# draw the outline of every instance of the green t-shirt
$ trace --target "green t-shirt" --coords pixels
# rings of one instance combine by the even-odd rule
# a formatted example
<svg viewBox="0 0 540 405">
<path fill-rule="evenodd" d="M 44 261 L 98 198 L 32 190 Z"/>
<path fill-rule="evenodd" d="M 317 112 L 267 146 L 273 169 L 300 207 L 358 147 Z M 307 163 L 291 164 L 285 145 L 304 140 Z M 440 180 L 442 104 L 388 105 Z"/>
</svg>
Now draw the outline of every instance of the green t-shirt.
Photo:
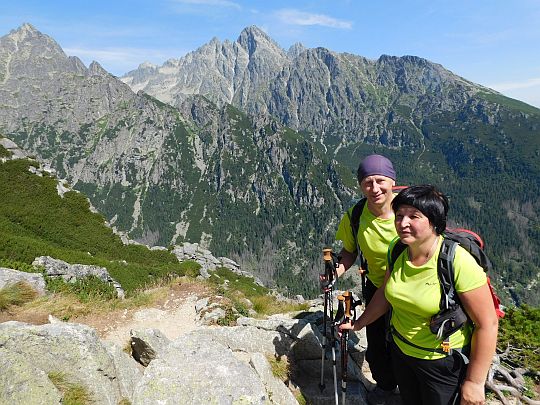
<svg viewBox="0 0 540 405">
<path fill-rule="evenodd" d="M 368 204 L 366 202 L 360 217 L 360 224 L 358 234 L 358 242 L 364 256 L 367 261 L 369 271 L 367 276 L 376 287 L 380 287 L 383 283 L 387 264 L 386 258 L 389 244 L 397 235 L 394 223 L 394 217 L 387 219 L 375 217 L 368 208 Z M 343 248 L 351 253 L 357 251 L 349 217 L 353 212 L 351 207 L 341 220 L 335 238 L 343 242 Z"/>
<path fill-rule="evenodd" d="M 432 316 L 439 312 L 439 304 L 441 296 L 440 285 L 437 273 L 437 263 L 442 239 L 441 237 L 436 252 L 428 262 L 421 266 L 416 267 L 410 262 L 407 249 L 398 257 L 386 286 L 385 295 L 392 307 L 392 315 L 391 322 L 397 332 L 411 342 L 421 347 L 428 348 L 440 348 L 441 343 L 430 330 L 429 323 Z M 486 284 L 486 276 L 483 270 L 466 250 L 459 246 L 456 250 L 453 265 L 455 273 L 455 288 L 458 293 L 467 292 Z M 430 352 L 415 348 L 395 337 L 394 341 L 404 354 L 417 358 L 424 359 L 436 359 L 444 357 L 442 353 Z M 472 330 L 469 324 L 450 336 L 450 347 L 455 348 L 462 348 L 470 342 Z"/>
</svg>

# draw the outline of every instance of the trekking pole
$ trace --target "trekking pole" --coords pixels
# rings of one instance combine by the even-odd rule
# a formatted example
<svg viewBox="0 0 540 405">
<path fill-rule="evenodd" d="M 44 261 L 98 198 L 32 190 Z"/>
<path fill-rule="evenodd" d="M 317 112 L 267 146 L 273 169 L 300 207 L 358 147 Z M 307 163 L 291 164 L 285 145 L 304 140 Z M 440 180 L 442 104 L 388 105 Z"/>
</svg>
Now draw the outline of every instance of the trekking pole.
<svg viewBox="0 0 540 405">
<path fill-rule="evenodd" d="M 342 332 L 340 343 L 340 349 L 342 373 L 342 404 L 345 405 L 346 395 L 346 389 L 348 374 L 348 346 L 349 330 L 345 328 Z M 356 318 L 356 306 L 361 304 L 361 299 L 353 303 L 353 297 L 351 291 L 346 291 L 344 294 L 337 297 L 338 301 L 343 304 L 344 308 L 343 323 L 347 323 L 351 321 L 353 325 Z"/>
<path fill-rule="evenodd" d="M 335 360 L 335 340 L 334 336 L 333 311 L 332 292 L 334 284 L 337 279 L 336 268 L 338 262 L 330 247 L 323 249 L 323 258 L 325 265 L 325 271 L 324 275 L 320 275 L 321 285 L 324 292 L 324 303 L 323 326 L 323 335 L 321 361 L 321 375 L 320 388 L 322 392 L 325 388 L 324 377 L 324 366 L 326 353 L 327 333 L 327 322 L 330 318 L 331 326 L 332 354 L 334 366 L 334 383 L 336 399 L 336 405 L 337 403 L 337 378 Z"/>
<path fill-rule="evenodd" d="M 335 351 L 337 344 L 337 340 L 335 336 L 336 331 L 335 330 L 335 326 L 341 323 L 344 317 L 345 309 L 344 311 L 344 306 L 342 301 L 338 301 L 338 308 L 334 319 L 331 325 L 332 347 L 333 372 L 334 384 L 334 390 L 335 404 L 338 405 L 339 403 L 338 389 L 337 378 L 337 370 L 336 355 Z"/>
</svg>

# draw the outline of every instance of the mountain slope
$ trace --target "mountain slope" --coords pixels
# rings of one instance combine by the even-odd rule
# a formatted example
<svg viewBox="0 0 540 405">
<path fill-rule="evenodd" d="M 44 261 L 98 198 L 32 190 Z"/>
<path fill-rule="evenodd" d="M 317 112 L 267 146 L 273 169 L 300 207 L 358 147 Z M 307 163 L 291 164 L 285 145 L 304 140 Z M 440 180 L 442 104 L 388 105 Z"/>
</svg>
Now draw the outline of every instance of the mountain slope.
<svg viewBox="0 0 540 405">
<path fill-rule="evenodd" d="M 296 282 L 305 294 L 316 291 L 316 281 L 307 285 L 301 281 L 312 271 L 312 263 L 318 258 L 320 246 L 330 240 L 338 213 L 343 210 L 343 200 L 350 201 L 351 193 L 343 185 L 331 160 L 325 156 L 322 150 L 295 132 L 267 119 L 255 121 L 230 105 L 218 106 L 199 96 L 187 98 L 177 110 L 144 94 L 134 94 L 129 87 L 92 64 L 90 68 L 75 72 L 64 53 L 55 52 L 54 42 L 28 24 L 0 39 L 5 69 L 9 73 L 0 88 L 5 103 L 0 107 L 0 131 L 49 164 L 78 189 L 86 193 L 94 204 L 117 229 L 129 232 L 131 237 L 148 244 L 168 245 L 185 241 L 200 242 L 219 255 L 234 256 L 266 280 L 294 276 L 292 269 L 305 275 Z M 35 106 L 28 112 L 24 106 L 28 88 L 32 89 Z M 22 64 L 43 66 L 21 75 L 13 68 Z M 45 50 L 39 53 L 22 50 L 35 48 Z"/>
<path fill-rule="evenodd" d="M 50 256 L 72 263 L 90 264 L 106 267 L 110 273 L 123 287 L 129 293 L 171 273 L 181 275 L 189 268 L 184 264 L 180 263 L 172 253 L 162 250 L 150 250 L 147 246 L 133 245 L 124 245 L 119 237 L 105 223 L 103 216 L 92 211 L 86 197 L 78 192 L 69 190 L 49 171 L 40 167 L 36 161 L 27 159 L 11 159 L 11 153 L 0 145 L 0 207 L 0 267 L 22 266 L 31 264 L 37 256 Z"/>
<path fill-rule="evenodd" d="M 375 151 L 392 156 L 398 171 L 400 181 L 406 184 L 432 182 L 454 197 L 451 215 L 454 223 L 476 229 L 486 239 L 489 252 L 496 261 L 499 287 L 505 286 L 515 299 L 525 296 L 528 302 L 540 302 L 534 291 L 539 279 L 540 255 L 540 238 L 537 218 L 540 214 L 540 163 L 540 110 L 463 79 L 439 65 L 418 57 L 410 56 L 398 57 L 383 55 L 377 60 L 369 60 L 360 56 L 335 52 L 323 48 L 307 49 L 297 45 L 284 57 L 275 58 L 276 65 L 262 74 L 252 71 L 252 77 L 263 83 L 257 95 L 245 103 L 238 98 L 220 98 L 217 89 L 200 89 L 199 94 L 206 95 L 207 90 L 222 102 L 232 102 L 239 108 L 257 116 L 266 113 L 282 124 L 306 132 L 307 137 L 325 148 L 328 155 L 349 168 L 351 179 L 361 156 Z M 168 95 L 168 100 L 173 103 L 183 97 L 184 88 L 180 86 L 171 87 L 156 73 L 148 72 L 146 78 Z M 176 70 L 167 71 L 168 79 L 180 82 L 190 71 L 182 69 L 183 63 L 179 62 Z M 202 77 L 212 77 L 212 64 L 190 66 L 205 73 Z M 251 27 L 242 32 L 239 39 L 250 34 L 256 43 L 261 32 Z M 221 76 L 227 87 L 233 82 L 231 76 Z M 121 79 L 128 83 L 137 70 L 128 74 Z M 203 46 L 189 56 L 194 61 Z M 250 63 L 257 64 L 257 54 L 252 54 Z M 144 90 L 159 97 L 149 85 Z M 235 91 L 240 94 L 243 89 L 236 84 Z M 273 43 L 268 52 L 277 52 Z M 165 67 L 156 68 L 155 72 L 165 71 Z M 267 43 L 260 40 L 259 49 Z"/>
<path fill-rule="evenodd" d="M 89 68 L 66 56 L 53 41 L 28 24 L 0 39 L 0 133 L 7 135 L 47 163 L 89 196 L 93 204 L 117 227 L 144 243 L 165 245 L 183 241 L 200 242 L 217 254 L 235 258 L 266 281 L 272 279 L 292 293 L 315 294 L 321 246 L 332 243 L 337 220 L 354 195 L 356 166 L 361 157 L 376 151 L 390 156 L 398 169 L 400 184 L 431 182 L 441 186 L 452 198 L 451 222 L 476 229 L 486 240 L 489 252 L 498 266 L 493 279 L 517 301 L 539 302 L 534 292 L 540 269 L 539 196 L 540 111 L 461 78 L 422 58 L 384 56 L 376 61 L 322 49 L 306 49 L 298 45 L 286 53 L 256 27 L 246 28 L 235 43 L 213 41 L 186 57 L 159 68 L 147 65 L 130 76 L 148 91 L 161 87 L 174 107 L 141 92 L 137 93 L 93 63 Z"/>
</svg>

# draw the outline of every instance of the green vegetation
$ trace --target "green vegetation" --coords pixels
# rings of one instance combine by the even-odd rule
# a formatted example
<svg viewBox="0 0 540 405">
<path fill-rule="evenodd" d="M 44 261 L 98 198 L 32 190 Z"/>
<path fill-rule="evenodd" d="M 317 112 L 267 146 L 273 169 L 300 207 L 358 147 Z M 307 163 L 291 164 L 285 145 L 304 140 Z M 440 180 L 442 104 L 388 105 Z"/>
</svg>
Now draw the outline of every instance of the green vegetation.
<svg viewBox="0 0 540 405">
<path fill-rule="evenodd" d="M 35 291 L 31 286 L 26 283 L 22 282 L 18 282 L 0 289 L 0 311 L 6 310 L 11 306 L 15 306 L 20 305 L 33 300 L 37 295 Z"/>
<path fill-rule="evenodd" d="M 104 282 L 95 276 L 89 276 L 81 280 L 77 280 L 73 282 L 65 282 L 62 278 L 56 277 L 54 278 L 46 277 L 47 286 L 47 290 L 51 292 L 57 293 L 72 294 L 78 297 L 79 301 L 84 302 L 99 300 L 108 300 L 116 298 L 117 294 L 113 286 L 109 283 Z"/>
<path fill-rule="evenodd" d="M 307 309 L 307 304 L 294 304 L 278 301 L 275 297 L 271 295 L 268 289 L 257 284 L 252 278 L 237 274 L 226 268 L 220 268 L 210 274 L 209 282 L 217 288 L 216 292 L 230 300 L 230 307 L 226 309 L 226 318 L 218 322 L 223 325 L 230 325 L 234 323 L 239 316 L 249 316 L 248 299 L 253 305 L 253 310 L 260 315 L 265 315 L 296 311 L 301 311 Z"/>
<path fill-rule="evenodd" d="M 0 145 L 0 158 L 6 157 L 10 157 L 11 155 L 11 154 L 4 146 Z"/>
<path fill-rule="evenodd" d="M 540 372 L 540 333 L 540 308 L 535 308 L 525 305 L 518 308 L 507 309 L 505 317 L 500 320 L 499 329 L 498 346 L 498 350 L 502 352 L 509 351 L 506 360 L 512 364 L 528 368 L 537 372 Z"/>
<path fill-rule="evenodd" d="M 287 358 L 284 356 L 277 358 L 274 356 L 267 355 L 266 357 L 271 367 L 272 373 L 274 376 L 282 381 L 287 382 L 290 377 L 290 365 Z"/>
<path fill-rule="evenodd" d="M 51 372 L 47 375 L 49 379 L 62 394 L 62 404 L 67 405 L 84 405 L 93 403 L 93 399 L 87 389 L 79 383 L 72 382 L 66 374 L 61 372 Z"/>
<path fill-rule="evenodd" d="M 152 284 L 169 275 L 183 276 L 187 273 L 192 274 L 197 264 L 190 262 L 179 263 L 175 256 L 167 251 L 153 251 L 144 246 L 136 245 L 124 245 L 118 237 L 106 226 L 102 216 L 89 211 L 89 205 L 84 195 L 76 192 L 67 192 L 62 199 L 56 192 L 56 179 L 51 177 L 40 177 L 28 172 L 28 166 L 36 164 L 26 160 L 17 160 L 0 163 L 0 251 L 0 263 L 27 271 L 38 271 L 30 266 L 37 256 L 50 256 L 68 262 L 95 265 L 107 268 L 112 277 L 120 283 L 128 294 L 147 285 Z M 78 294 L 83 294 L 89 287 L 77 286 Z M 107 294 L 102 288 L 99 294 Z"/>
</svg>

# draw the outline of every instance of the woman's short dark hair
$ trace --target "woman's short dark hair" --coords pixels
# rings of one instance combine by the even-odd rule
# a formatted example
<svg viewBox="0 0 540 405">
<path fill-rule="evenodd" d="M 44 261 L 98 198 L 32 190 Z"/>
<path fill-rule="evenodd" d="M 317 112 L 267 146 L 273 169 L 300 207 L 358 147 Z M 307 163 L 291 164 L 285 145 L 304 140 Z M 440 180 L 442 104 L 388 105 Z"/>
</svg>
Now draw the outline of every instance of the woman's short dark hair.
<svg viewBox="0 0 540 405">
<path fill-rule="evenodd" d="M 439 235 L 443 233 L 446 227 L 447 216 L 449 208 L 448 198 L 433 185 L 419 185 L 412 186 L 402 190 L 392 201 L 392 208 L 395 214 L 402 205 L 409 205 L 421 211 L 429 220 L 435 229 L 435 232 Z"/>
</svg>

